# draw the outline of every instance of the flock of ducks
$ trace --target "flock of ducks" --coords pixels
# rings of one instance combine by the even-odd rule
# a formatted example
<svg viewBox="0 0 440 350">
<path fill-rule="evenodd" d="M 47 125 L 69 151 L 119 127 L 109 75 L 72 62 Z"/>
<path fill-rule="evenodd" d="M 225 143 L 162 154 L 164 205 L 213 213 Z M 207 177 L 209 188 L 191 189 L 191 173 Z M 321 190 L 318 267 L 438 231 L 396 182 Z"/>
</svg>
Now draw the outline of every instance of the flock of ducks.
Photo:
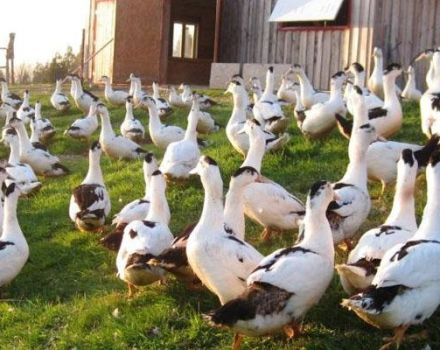
<svg viewBox="0 0 440 350">
<path fill-rule="evenodd" d="M 244 80 L 239 74 L 232 77 L 226 91 L 233 97 L 233 109 L 226 127 L 226 135 L 232 147 L 245 157 L 241 167 L 233 174 L 224 200 L 221 170 L 215 160 L 203 154 L 201 148 L 207 145 L 197 135 L 218 132 L 219 126 L 207 110 L 217 103 L 207 96 L 193 93 L 189 85 L 181 84 L 181 94 L 171 87 L 168 100 L 161 97 L 159 85 L 154 82 L 152 96 L 143 90 L 140 78 L 131 73 L 129 92 L 113 89 L 109 77 L 103 76 L 105 99 L 109 104 L 126 107 L 126 114 L 118 136 L 114 131 L 109 110 L 98 97 L 83 88 L 81 79 L 73 74 L 59 80 L 50 101 L 57 111 L 67 112 L 72 106 L 61 85 L 70 80 L 74 105 L 86 115 L 72 123 L 64 135 L 90 143 L 88 171 L 82 183 L 72 191 L 68 215 L 79 231 L 102 231 L 111 210 L 111 200 L 105 184 L 100 162 L 102 152 L 114 159 L 142 159 L 146 195 L 127 204 L 113 219 L 114 231 L 102 239 L 103 245 L 117 251 L 116 264 L 118 277 L 127 284 L 130 297 L 142 286 L 164 281 L 169 272 L 189 288 L 206 288 L 217 296 L 221 306 L 203 316 L 214 326 L 230 328 L 235 334 L 233 349 L 238 350 L 243 336 L 264 336 L 284 331 L 290 339 L 302 332 L 302 321 L 308 310 L 318 303 L 331 282 L 335 268 L 335 246 L 343 243 L 350 252 L 345 264 L 336 265 L 342 286 L 348 297 L 341 303 L 368 323 L 379 328 L 394 330 L 395 334 L 381 350 L 400 344 L 408 327 L 422 323 L 431 316 L 440 303 L 440 276 L 437 271 L 440 260 L 439 206 L 440 176 L 440 153 L 438 131 L 440 127 L 440 49 L 425 50 L 412 63 L 429 58 L 430 66 L 426 79 L 428 88 L 423 94 L 415 87 L 414 66 L 408 67 L 408 83 L 401 92 L 395 81 L 402 72 L 400 64 L 389 64 L 384 71 L 382 52 L 377 47 L 374 51 L 375 66 L 366 88 L 364 68 L 357 62 L 330 77 L 330 92 L 315 90 L 301 66 L 295 64 L 284 74 L 279 90 L 275 93 L 273 68 L 267 69 L 265 89 L 257 78 L 251 78 L 252 104 Z M 0 170 L 0 182 L 5 191 L 1 203 L 0 286 L 7 284 L 17 276 L 28 258 L 29 249 L 17 219 L 16 210 L 19 196 L 32 194 L 43 185 L 36 176 L 62 176 L 70 172 L 44 145 L 56 132 L 50 121 L 42 116 L 39 101 L 32 109 L 27 89 L 22 99 L 9 91 L 6 82 L 1 80 L 1 113 L 6 119 L 1 139 L 10 149 L 9 159 Z M 348 151 L 349 161 L 344 175 L 338 182 L 318 181 L 311 186 L 305 204 L 281 185 L 260 173 L 265 153 L 284 148 L 290 138 L 286 130 L 291 121 L 282 108 L 293 104 L 297 126 L 308 139 L 323 138 L 337 127 L 349 141 Z M 187 179 L 192 175 L 199 176 L 205 192 L 202 214 L 198 222 L 187 227 L 181 235 L 174 237 L 169 228 L 171 215 L 166 196 L 167 185 Z M 364 233 L 354 246 L 354 238 L 370 213 L 371 201 L 367 185 L 369 179 L 386 185 L 397 182 L 392 210 L 383 224 Z M 420 102 L 422 129 L 429 139 L 424 146 L 387 140 L 401 129 L 403 117 L 400 98 Z M 279 249 L 265 257 L 246 241 L 245 216 L 263 227 L 262 240 L 268 240 L 276 232 L 299 229 L 297 242 L 292 246 Z M 428 199 L 421 224 L 417 227 L 414 196 L 416 176 L 425 167 Z M 133 114 L 134 107 L 144 110 L 149 114 L 148 133 L 153 145 L 165 152 L 160 165 L 152 153 L 142 148 L 146 133 L 143 125 Z M 190 107 L 186 130 L 162 122 L 175 108 Z M 92 141 L 92 135 L 101 125 L 99 141 Z M 28 136 L 27 123 L 33 133 Z"/>
</svg>

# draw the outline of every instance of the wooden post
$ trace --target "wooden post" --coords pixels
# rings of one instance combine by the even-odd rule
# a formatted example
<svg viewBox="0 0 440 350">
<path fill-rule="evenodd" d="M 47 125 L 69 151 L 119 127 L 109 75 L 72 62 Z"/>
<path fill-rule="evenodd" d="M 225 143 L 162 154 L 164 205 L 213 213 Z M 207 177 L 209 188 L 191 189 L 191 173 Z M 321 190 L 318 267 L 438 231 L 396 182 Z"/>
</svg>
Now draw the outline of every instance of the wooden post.
<svg viewBox="0 0 440 350">
<path fill-rule="evenodd" d="M 6 58 L 7 62 L 6 63 L 7 67 L 6 72 L 7 76 L 7 80 L 9 83 L 9 74 L 11 79 L 10 82 L 11 84 L 15 84 L 14 63 L 14 47 L 15 33 L 10 33 L 9 36 L 9 41 L 7 49 Z"/>
<path fill-rule="evenodd" d="M 82 29 L 82 38 L 80 52 L 80 72 L 81 72 L 80 76 L 84 78 L 84 71 L 85 57 L 84 59 L 85 51 L 85 29 Z"/>
<path fill-rule="evenodd" d="M 221 31 L 222 5 L 223 0 L 217 0 L 216 3 L 216 15 L 215 30 L 214 45 L 213 62 L 218 62 L 219 58 L 219 51 Z"/>
</svg>

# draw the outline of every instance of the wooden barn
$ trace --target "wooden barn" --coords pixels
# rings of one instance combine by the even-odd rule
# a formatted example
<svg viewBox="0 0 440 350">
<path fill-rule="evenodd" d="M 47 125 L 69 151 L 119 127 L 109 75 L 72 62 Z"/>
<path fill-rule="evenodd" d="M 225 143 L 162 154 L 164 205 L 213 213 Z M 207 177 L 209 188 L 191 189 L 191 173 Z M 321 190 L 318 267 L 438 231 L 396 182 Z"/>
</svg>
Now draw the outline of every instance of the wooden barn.
<svg viewBox="0 0 440 350">
<path fill-rule="evenodd" d="M 371 69 L 373 47 L 382 47 L 385 62 L 399 62 L 406 66 L 416 54 L 425 49 L 440 45 L 440 26 L 436 20 L 440 17 L 440 1 L 436 0 L 150 0 L 91 0 L 89 25 L 86 43 L 86 56 L 93 57 L 87 65 L 86 74 L 90 80 L 96 81 L 104 74 L 110 76 L 116 83 L 125 81 L 131 72 L 141 76 L 147 85 L 154 80 L 168 84 L 187 83 L 224 87 L 228 78 L 235 73 L 242 73 L 245 78 L 255 75 L 263 76 L 266 65 L 274 64 L 278 72 L 282 72 L 289 65 L 297 63 L 303 66 L 315 86 L 325 89 L 332 74 L 352 62 L 358 61 L 365 66 L 368 73 Z M 423 83 L 426 69 L 422 63 L 417 68 L 419 85 Z"/>
</svg>

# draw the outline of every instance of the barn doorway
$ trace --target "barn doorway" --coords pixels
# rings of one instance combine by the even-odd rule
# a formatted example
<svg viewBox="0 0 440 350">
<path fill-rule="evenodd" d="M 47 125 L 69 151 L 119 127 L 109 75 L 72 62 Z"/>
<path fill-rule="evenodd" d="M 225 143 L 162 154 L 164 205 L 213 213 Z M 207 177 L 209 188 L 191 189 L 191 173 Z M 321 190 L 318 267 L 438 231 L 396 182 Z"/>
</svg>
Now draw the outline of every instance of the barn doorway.
<svg viewBox="0 0 440 350">
<path fill-rule="evenodd" d="M 184 82 L 193 84 L 206 85 L 209 83 L 211 64 L 213 62 L 215 41 L 216 21 L 216 0 L 171 0 L 170 12 L 167 78 L 167 83 L 178 84 Z"/>
</svg>

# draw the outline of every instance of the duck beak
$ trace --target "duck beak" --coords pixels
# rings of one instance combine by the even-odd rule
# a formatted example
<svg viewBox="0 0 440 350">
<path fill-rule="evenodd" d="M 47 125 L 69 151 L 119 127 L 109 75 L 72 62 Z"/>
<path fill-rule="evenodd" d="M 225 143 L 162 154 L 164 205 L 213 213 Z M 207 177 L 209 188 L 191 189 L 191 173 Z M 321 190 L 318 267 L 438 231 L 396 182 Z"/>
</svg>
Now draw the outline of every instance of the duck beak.
<svg viewBox="0 0 440 350">
<path fill-rule="evenodd" d="M 341 198 L 335 191 L 333 198 L 335 201 L 340 201 L 341 199 Z"/>
<path fill-rule="evenodd" d="M 125 81 L 127 82 L 131 82 L 131 78 L 129 78 Z"/>
<path fill-rule="evenodd" d="M 15 181 L 15 178 L 9 175 L 7 175 L 6 179 L 8 180 Z"/>
<path fill-rule="evenodd" d="M 194 168 L 189 171 L 190 176 L 191 175 L 198 175 L 198 171 L 197 167 Z"/>
<path fill-rule="evenodd" d="M 264 183 L 265 181 L 264 182 L 264 178 L 260 173 L 255 180 L 256 183 Z"/>
</svg>

